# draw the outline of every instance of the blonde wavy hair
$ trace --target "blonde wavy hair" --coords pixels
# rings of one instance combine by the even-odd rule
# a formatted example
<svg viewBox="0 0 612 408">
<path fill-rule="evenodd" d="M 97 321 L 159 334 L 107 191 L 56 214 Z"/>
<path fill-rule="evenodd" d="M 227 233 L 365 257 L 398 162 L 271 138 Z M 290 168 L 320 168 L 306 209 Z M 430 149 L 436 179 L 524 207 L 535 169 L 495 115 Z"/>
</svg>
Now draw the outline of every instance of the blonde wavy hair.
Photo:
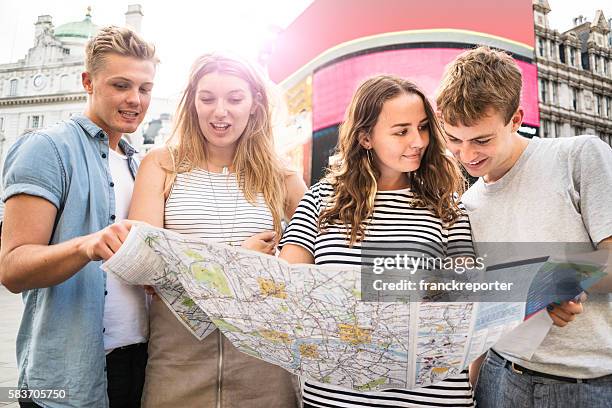
<svg viewBox="0 0 612 408">
<path fill-rule="evenodd" d="M 167 188 L 169 189 L 177 173 L 188 172 L 204 164 L 208 159 L 207 141 L 200 127 L 195 105 L 197 86 L 202 77 L 211 73 L 219 73 L 235 76 L 242 79 L 248 83 L 255 108 L 238 143 L 233 163 L 238 183 L 247 200 L 254 204 L 259 193 L 263 195 L 264 200 L 271 211 L 277 236 L 281 235 L 281 222 L 284 216 L 286 189 L 284 181 L 286 173 L 275 151 L 271 122 L 271 114 L 265 78 L 255 66 L 239 57 L 216 53 L 210 53 L 201 56 L 193 63 L 188 82 L 177 109 L 175 126 L 171 136 L 167 143 L 173 159 L 173 168 L 167 170 L 173 174 Z"/>
<path fill-rule="evenodd" d="M 430 103 L 424 94 L 414 83 L 396 76 L 388 75 L 380 75 L 368 79 L 359 86 L 345 114 L 345 118 L 339 129 L 339 137 L 336 154 L 331 159 L 331 164 L 324 179 L 331 184 L 334 192 L 329 204 L 319 217 L 319 228 L 324 231 L 327 226 L 334 224 L 347 225 L 347 238 L 351 246 L 364 239 L 366 227 L 372 216 L 377 188 L 377 179 L 381 175 L 360 142 L 363 135 L 371 134 L 385 102 L 403 94 L 414 94 L 419 96 L 423 102 L 429 123 L 429 142 L 422 159 L 420 167 L 416 171 L 408 173 L 410 187 L 417 200 L 415 204 L 428 208 L 445 223 L 452 224 L 460 215 L 457 196 L 465 190 L 465 181 L 455 161 L 447 155 L 442 130 Z"/>
</svg>

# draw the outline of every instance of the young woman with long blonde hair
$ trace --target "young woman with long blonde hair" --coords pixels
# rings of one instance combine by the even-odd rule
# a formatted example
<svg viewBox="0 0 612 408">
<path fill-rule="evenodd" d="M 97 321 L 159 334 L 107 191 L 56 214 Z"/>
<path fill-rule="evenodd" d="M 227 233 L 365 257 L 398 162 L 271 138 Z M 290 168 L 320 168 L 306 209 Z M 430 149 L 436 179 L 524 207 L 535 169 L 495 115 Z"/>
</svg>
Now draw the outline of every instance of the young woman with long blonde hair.
<svg viewBox="0 0 612 408">
<path fill-rule="evenodd" d="M 137 177 L 129 218 L 192 236 L 214 240 L 271 254 L 275 251 L 283 219 L 290 219 L 305 190 L 305 185 L 298 175 L 285 169 L 275 154 L 272 133 L 268 95 L 263 77 L 254 66 L 238 58 L 217 54 L 206 54 L 196 59 L 177 111 L 175 131 L 167 146 L 153 150 L 144 158 Z M 239 352 L 216 328 L 206 331 L 201 341 L 191 334 L 173 314 L 165 303 L 176 302 L 171 291 L 158 290 L 150 309 L 149 356 L 143 398 L 144 407 L 290 407 L 298 404 L 294 380 L 285 370 Z M 195 307 L 188 312 L 198 313 Z"/>
<path fill-rule="evenodd" d="M 395 76 L 381 75 L 366 80 L 356 91 L 339 132 L 338 150 L 326 177 L 309 190 L 300 203 L 281 241 L 281 257 L 292 263 L 371 265 L 372 261 L 362 249 L 391 242 L 394 248 L 400 245 L 407 250 L 419 250 L 425 246 L 431 247 L 432 257 L 473 255 L 469 220 L 457 199 L 463 188 L 464 182 L 457 165 L 446 153 L 442 132 L 431 105 L 423 93 L 410 81 Z M 361 392 L 307 380 L 303 383 L 302 392 L 305 407 L 423 407 L 472 407 L 474 403 L 468 377 L 465 371 L 460 377 L 447 379 L 438 384 L 413 390 L 393 389 L 377 392 Z"/>
</svg>

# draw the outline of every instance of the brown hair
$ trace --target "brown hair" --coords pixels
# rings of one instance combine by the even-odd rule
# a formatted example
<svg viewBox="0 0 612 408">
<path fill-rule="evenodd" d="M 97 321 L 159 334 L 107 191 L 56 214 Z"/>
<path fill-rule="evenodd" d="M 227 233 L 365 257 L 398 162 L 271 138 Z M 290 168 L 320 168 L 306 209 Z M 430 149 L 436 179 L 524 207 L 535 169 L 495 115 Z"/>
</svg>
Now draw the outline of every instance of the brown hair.
<svg viewBox="0 0 612 408">
<path fill-rule="evenodd" d="M 245 129 L 239 140 L 233 162 L 238 183 L 247 200 L 252 203 L 256 202 L 257 194 L 261 193 L 273 216 L 274 226 L 277 236 L 281 236 L 281 222 L 284 217 L 285 197 L 285 172 L 275 151 L 272 131 L 270 105 L 264 77 L 255 66 L 235 56 L 212 53 L 199 56 L 192 66 L 188 82 L 177 109 L 175 128 L 168 142 L 174 163 L 173 168 L 168 170 L 173 174 L 167 186 L 169 188 L 176 174 L 193 170 L 207 161 L 208 155 L 206 147 L 207 142 L 199 124 L 195 103 L 197 85 L 203 76 L 214 72 L 237 76 L 248 83 L 255 107 L 254 113 L 250 116 Z"/>
<path fill-rule="evenodd" d="M 485 45 L 462 53 L 447 66 L 439 89 L 436 101 L 438 110 L 441 112 L 443 120 L 454 126 L 458 125 L 471 126 L 489 114 L 491 108 L 503 115 L 506 125 L 510 120 L 519 107 L 522 85 L 522 77 L 520 69 L 511 56 L 502 51 L 491 49 Z"/>
<path fill-rule="evenodd" d="M 337 153 L 331 160 L 332 164 L 328 169 L 326 180 L 332 185 L 334 192 L 329 205 L 319 216 L 319 228 L 323 229 L 330 224 L 342 224 L 346 226 L 350 246 L 364 238 L 366 226 L 365 222 L 369 220 L 373 212 L 379 174 L 378 170 L 368 156 L 367 151 L 360 143 L 361 136 L 372 132 L 385 102 L 403 94 L 414 94 L 419 96 L 424 104 L 430 128 L 430 137 L 420 167 L 413 172 L 408 173 L 410 187 L 417 199 L 417 204 L 429 208 L 438 217 L 445 222 L 452 223 L 460 216 L 456 195 L 464 190 L 464 180 L 454 160 L 447 156 L 441 128 L 431 105 L 424 94 L 414 83 L 396 76 L 380 75 L 368 79 L 359 86 L 346 112 L 344 122 L 340 125 Z"/>
<path fill-rule="evenodd" d="M 102 67 L 106 55 L 111 54 L 115 54 L 132 57 L 144 60 L 152 60 L 156 65 L 159 61 L 155 54 L 155 46 L 145 41 L 134 31 L 125 27 L 107 26 L 100 29 L 96 35 L 88 41 L 85 51 L 85 67 L 87 72 L 94 74 Z"/>
</svg>

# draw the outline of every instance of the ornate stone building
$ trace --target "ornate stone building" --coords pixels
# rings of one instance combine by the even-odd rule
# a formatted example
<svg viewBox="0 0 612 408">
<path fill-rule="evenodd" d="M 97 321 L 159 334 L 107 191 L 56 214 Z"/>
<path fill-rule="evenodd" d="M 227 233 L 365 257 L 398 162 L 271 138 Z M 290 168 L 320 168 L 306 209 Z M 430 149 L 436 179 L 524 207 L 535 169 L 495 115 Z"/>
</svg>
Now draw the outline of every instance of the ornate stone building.
<svg viewBox="0 0 612 408">
<path fill-rule="evenodd" d="M 49 126 L 59 121 L 68 119 L 71 115 L 82 112 L 87 99 L 81 83 L 81 74 L 84 69 L 84 51 L 86 42 L 100 29 L 92 20 L 91 9 L 88 9 L 84 19 L 80 21 L 71 22 L 54 27 L 51 15 L 41 15 L 35 24 L 34 43 L 24 58 L 14 63 L 0 64 L 0 174 L 6 152 L 12 143 L 27 130 Z M 135 133 L 126 136 L 142 155 L 156 145 L 160 145 L 170 132 L 171 115 L 166 112 L 173 112 L 177 102 L 174 98 L 163 98 L 153 97 L 144 122 Z M 141 5 L 129 5 L 125 17 L 125 25 L 139 32 L 143 15 Z M 0 201 L 0 220 L 2 219 L 3 205 Z M 3 189 L 0 182 L 0 194 Z"/>
<path fill-rule="evenodd" d="M 574 19 L 574 27 L 562 33 L 550 27 L 547 15 L 551 10 L 548 0 L 533 0 L 535 25 L 536 45 L 535 53 L 539 80 L 539 104 L 541 119 L 540 136 L 545 137 L 566 137 L 581 134 L 595 134 L 612 146 L 612 37 L 610 33 L 611 20 L 607 20 L 602 11 L 597 9 L 592 23 L 581 16 Z"/>
<path fill-rule="evenodd" d="M 26 130 L 44 127 L 69 118 L 73 114 L 82 112 L 86 101 L 86 96 L 81 83 L 81 74 L 84 69 L 84 50 L 86 42 L 96 33 L 99 27 L 92 20 L 91 9 L 88 10 L 83 21 L 71 22 L 54 27 L 51 15 L 40 15 L 35 25 L 34 42 L 24 59 L 11 63 L 0 65 L 0 164 L 8 147 Z M 140 5 L 129 5 L 126 14 L 126 24 L 137 30 L 140 28 L 142 13 Z"/>
</svg>

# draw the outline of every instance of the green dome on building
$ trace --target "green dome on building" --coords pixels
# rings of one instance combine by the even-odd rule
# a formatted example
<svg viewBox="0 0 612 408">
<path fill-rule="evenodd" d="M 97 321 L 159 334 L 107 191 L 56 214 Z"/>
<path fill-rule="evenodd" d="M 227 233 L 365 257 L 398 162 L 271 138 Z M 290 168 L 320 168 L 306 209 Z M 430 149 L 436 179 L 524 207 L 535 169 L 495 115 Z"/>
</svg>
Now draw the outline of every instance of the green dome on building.
<svg viewBox="0 0 612 408">
<path fill-rule="evenodd" d="M 94 24 L 91 20 L 91 8 L 88 8 L 86 16 L 84 20 L 76 22 L 71 22 L 58 26 L 54 31 L 55 36 L 61 38 L 80 38 L 87 39 L 92 37 L 96 34 L 100 27 Z"/>
</svg>

